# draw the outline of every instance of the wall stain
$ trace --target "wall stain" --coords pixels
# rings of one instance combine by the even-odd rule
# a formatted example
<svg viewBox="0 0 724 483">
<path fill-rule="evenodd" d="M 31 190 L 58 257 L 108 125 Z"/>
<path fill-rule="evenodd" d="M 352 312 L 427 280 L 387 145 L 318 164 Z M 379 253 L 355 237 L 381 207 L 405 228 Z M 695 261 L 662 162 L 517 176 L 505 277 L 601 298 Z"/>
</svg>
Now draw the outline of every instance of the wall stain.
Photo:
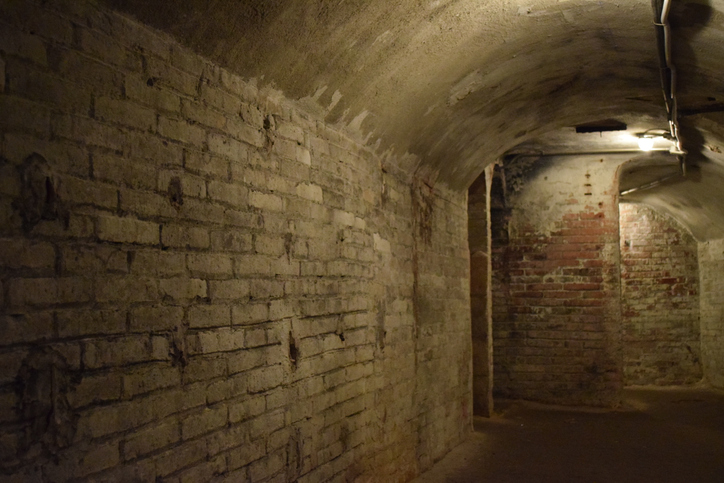
<svg viewBox="0 0 724 483">
<path fill-rule="evenodd" d="M 25 430 L 18 453 L 19 457 L 31 452 L 39 451 L 47 455 L 55 455 L 61 449 L 71 445 L 76 432 L 78 416 L 71 408 L 67 396 L 76 382 L 71 376 L 70 370 L 67 362 L 61 354 L 48 347 L 34 349 L 23 362 L 16 379 L 16 387 L 19 401 L 17 411 L 26 425 Z"/>
<path fill-rule="evenodd" d="M 21 216 L 23 229 L 27 232 L 31 231 L 41 220 L 62 220 L 67 229 L 69 221 L 69 214 L 58 196 L 58 183 L 47 160 L 38 153 L 32 153 L 19 167 L 21 189 L 20 198 L 15 201 L 13 205 Z"/>
</svg>

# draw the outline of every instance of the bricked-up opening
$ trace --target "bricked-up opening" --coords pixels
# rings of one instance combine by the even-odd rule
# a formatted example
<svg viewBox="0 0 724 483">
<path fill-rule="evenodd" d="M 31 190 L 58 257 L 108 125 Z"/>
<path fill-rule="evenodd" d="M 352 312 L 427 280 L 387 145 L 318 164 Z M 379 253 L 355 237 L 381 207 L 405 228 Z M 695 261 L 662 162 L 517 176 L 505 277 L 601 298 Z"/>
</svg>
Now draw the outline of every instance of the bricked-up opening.
<svg viewBox="0 0 724 483">
<path fill-rule="evenodd" d="M 558 157 L 520 157 L 506 160 L 493 183 L 491 199 L 493 326 L 493 387 L 495 397 L 535 400 L 554 403 L 610 406 L 618 403 L 621 386 L 620 323 L 617 174 L 618 165 L 625 160 L 620 156 L 599 157 L 583 155 Z"/>
<path fill-rule="evenodd" d="M 628 385 L 679 385 L 699 382 L 702 377 L 700 338 L 700 318 L 698 244 L 691 234 L 673 218 L 642 204 L 620 203 L 621 288 L 622 334 L 624 361 L 624 383 Z"/>
</svg>

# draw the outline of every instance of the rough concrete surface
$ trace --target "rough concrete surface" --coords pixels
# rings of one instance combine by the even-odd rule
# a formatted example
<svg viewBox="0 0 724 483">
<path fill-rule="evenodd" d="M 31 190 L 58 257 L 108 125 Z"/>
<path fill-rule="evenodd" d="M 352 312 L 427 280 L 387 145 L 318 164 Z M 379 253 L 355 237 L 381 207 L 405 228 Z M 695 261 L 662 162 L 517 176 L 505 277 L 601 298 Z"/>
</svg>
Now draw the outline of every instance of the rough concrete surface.
<svg viewBox="0 0 724 483">
<path fill-rule="evenodd" d="M 568 482 L 575 483 L 675 483 L 686 481 L 701 483 L 720 483 L 724 467 L 724 393 L 700 388 L 655 388 L 639 387 L 625 389 L 622 407 L 614 410 L 594 410 L 583 408 L 566 408 L 529 403 L 497 401 L 496 415 L 490 419 L 475 418 L 475 431 L 471 438 L 435 465 L 433 469 L 416 479 L 414 483 L 514 483 L 529 482 L 552 483 Z"/>
<path fill-rule="evenodd" d="M 660 21 L 661 0 L 594 2 L 583 0 L 492 0 L 372 0 L 331 3 L 325 0 L 268 2 L 261 0 L 243 2 L 104 0 L 107 4 L 169 33 L 189 47 L 263 87 L 279 90 L 288 97 L 302 101 L 327 121 L 354 134 L 379 151 L 404 155 L 404 168 L 455 188 L 467 188 L 486 166 L 507 152 L 604 150 L 637 148 L 636 135 L 650 129 L 668 129 L 660 77 L 659 48 L 653 20 Z M 632 195 L 673 214 L 703 238 L 723 238 L 724 207 L 718 187 L 724 179 L 720 114 L 724 90 L 718 80 L 724 67 L 722 44 L 723 0 L 671 1 L 671 50 L 677 74 L 677 93 L 684 147 L 688 152 L 691 178 L 671 181 L 665 186 Z M 612 118 L 629 125 L 624 133 L 576 134 L 573 126 Z M 640 185 L 656 180 L 656 172 L 646 172 Z M 656 163 L 649 156 L 644 164 Z M 701 207 L 716 204 L 715 210 Z"/>
</svg>

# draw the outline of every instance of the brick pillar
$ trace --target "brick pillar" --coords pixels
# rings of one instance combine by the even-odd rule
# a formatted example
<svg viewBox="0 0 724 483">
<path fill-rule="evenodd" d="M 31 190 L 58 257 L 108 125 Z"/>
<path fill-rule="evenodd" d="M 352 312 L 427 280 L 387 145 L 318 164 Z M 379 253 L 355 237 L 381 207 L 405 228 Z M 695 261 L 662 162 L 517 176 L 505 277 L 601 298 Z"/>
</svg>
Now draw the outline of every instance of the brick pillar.
<svg viewBox="0 0 724 483">
<path fill-rule="evenodd" d="M 490 202 L 491 185 L 495 166 L 491 164 L 469 190 L 469 241 L 471 257 L 470 267 L 471 271 L 471 311 L 473 354 L 473 408 L 475 414 L 489 417 L 493 411 L 493 400 L 492 396 L 493 382 L 492 315 L 492 288 Z"/>
</svg>

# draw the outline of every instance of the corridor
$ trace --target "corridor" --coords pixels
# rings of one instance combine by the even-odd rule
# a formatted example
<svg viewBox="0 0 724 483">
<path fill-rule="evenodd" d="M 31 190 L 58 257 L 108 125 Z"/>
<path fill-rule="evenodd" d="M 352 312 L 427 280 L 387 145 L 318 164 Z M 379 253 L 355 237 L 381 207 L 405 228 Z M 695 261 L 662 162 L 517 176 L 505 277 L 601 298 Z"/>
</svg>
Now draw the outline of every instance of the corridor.
<svg viewBox="0 0 724 483">
<path fill-rule="evenodd" d="M 485 481 L 491 483 L 613 483 L 722 482 L 724 467 L 724 393 L 701 388 L 626 388 L 622 407 L 614 410 L 571 408 L 520 402 L 498 402 L 496 413 L 492 418 L 475 418 L 475 434 L 465 443 L 454 450 L 415 483 L 468 483 Z"/>
</svg>

